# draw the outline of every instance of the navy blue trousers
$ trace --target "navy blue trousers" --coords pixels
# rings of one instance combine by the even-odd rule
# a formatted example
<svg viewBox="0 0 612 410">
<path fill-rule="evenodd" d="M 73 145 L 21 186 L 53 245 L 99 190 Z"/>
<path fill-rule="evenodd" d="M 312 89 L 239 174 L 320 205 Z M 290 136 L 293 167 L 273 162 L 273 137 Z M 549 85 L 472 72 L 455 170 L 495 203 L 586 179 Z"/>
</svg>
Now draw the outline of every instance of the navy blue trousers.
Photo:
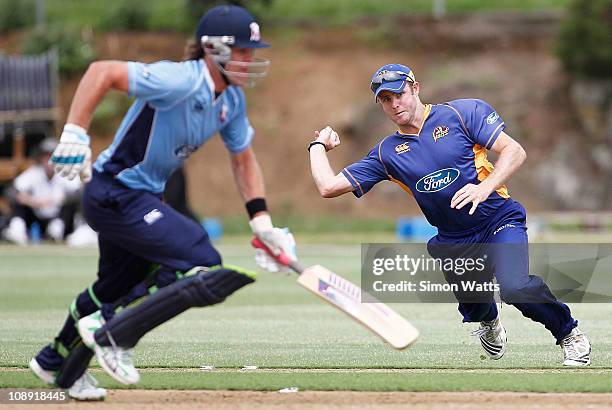
<svg viewBox="0 0 612 410">
<path fill-rule="evenodd" d="M 144 191 L 134 190 L 126 187 L 109 175 L 94 173 L 93 179 L 86 185 L 83 197 L 83 214 L 89 224 L 99 235 L 99 263 L 96 281 L 78 296 L 62 329 L 51 345 L 43 348 L 37 356 L 38 363 L 47 370 L 58 370 L 69 351 L 80 340 L 74 325 L 76 319 L 90 314 L 99 309 L 112 313 L 112 304 L 126 296 L 126 303 L 148 292 L 142 282 L 150 275 L 156 275 L 154 282 L 159 288 L 173 282 L 182 273 L 196 266 L 215 266 L 221 264 L 221 256 L 212 245 L 206 232 L 198 223 L 176 211 L 162 201 L 160 196 Z"/>
<path fill-rule="evenodd" d="M 446 257 L 449 249 L 457 245 L 463 253 L 469 249 L 472 257 L 487 255 L 486 265 L 490 275 L 494 275 L 499 286 L 502 301 L 515 306 L 524 316 L 544 325 L 552 333 L 558 344 L 579 323 L 572 317 L 569 307 L 556 299 L 548 287 L 540 277 L 529 274 L 528 241 L 525 210 L 521 204 L 509 198 L 487 225 L 462 234 L 448 233 L 440 233 L 429 241 L 428 248 L 433 257 Z M 464 322 L 476 322 L 493 320 L 498 315 L 497 306 L 493 300 L 486 303 L 470 303 L 460 300 L 458 310 L 462 314 Z M 451 274 L 447 272 L 447 281 Z"/>
</svg>

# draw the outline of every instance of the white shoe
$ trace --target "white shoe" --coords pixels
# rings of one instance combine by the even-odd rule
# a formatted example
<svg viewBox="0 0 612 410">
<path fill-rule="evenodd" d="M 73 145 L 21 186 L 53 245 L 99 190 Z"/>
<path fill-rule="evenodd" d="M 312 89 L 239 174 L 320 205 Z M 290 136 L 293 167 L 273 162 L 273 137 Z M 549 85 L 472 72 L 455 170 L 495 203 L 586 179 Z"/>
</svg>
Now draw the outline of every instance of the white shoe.
<svg viewBox="0 0 612 410">
<path fill-rule="evenodd" d="M 55 374 L 56 372 L 43 369 L 39 364 L 36 359 L 37 358 L 32 358 L 29 363 L 29 367 L 36 376 L 40 379 L 47 384 L 51 385 L 55 385 Z"/>
<path fill-rule="evenodd" d="M 9 225 L 4 231 L 4 236 L 7 240 L 16 244 L 20 246 L 24 246 L 28 244 L 27 227 L 25 222 L 22 218 L 18 217 L 13 217 L 10 221 Z"/>
<path fill-rule="evenodd" d="M 134 366 L 133 361 L 133 354 L 132 350 L 114 346 L 102 346 L 95 344 L 94 349 L 98 363 L 109 375 L 119 382 L 125 384 L 135 384 L 139 382 L 140 378 L 138 371 Z"/>
<path fill-rule="evenodd" d="M 75 382 L 67 391 L 69 396 L 75 400 L 86 401 L 92 401 L 105 400 L 107 393 L 106 389 L 98 387 L 98 382 L 93 376 L 86 372 L 78 379 Z"/>
<path fill-rule="evenodd" d="M 100 310 L 93 313 L 80 319 L 77 323 L 77 328 L 84 344 L 95 352 L 97 361 L 104 370 L 112 377 L 116 380 L 124 384 L 137 384 L 140 378 L 139 374 L 133 363 L 133 356 L 132 349 L 126 349 L 115 346 L 101 346 L 96 343 L 95 338 L 95 332 L 104 325 L 105 322 Z"/>
<path fill-rule="evenodd" d="M 586 366 L 590 365 L 591 359 L 590 361 L 591 346 L 585 334 L 583 333 L 576 327 L 562 340 L 560 344 L 564 354 L 563 366 Z"/>
<path fill-rule="evenodd" d="M 55 218 L 50 221 L 47 227 L 46 232 L 51 239 L 56 242 L 61 242 L 63 239 L 65 229 L 65 225 L 63 221 L 59 218 Z"/>
<path fill-rule="evenodd" d="M 69 397 L 78 400 L 85 401 L 104 400 L 107 395 L 106 389 L 97 387 L 97 381 L 93 376 L 86 372 L 67 390 Z M 47 384 L 51 385 L 55 384 L 55 372 L 46 370 L 41 367 L 35 358 L 32 358 L 28 365 L 34 374 Z"/>
<path fill-rule="evenodd" d="M 84 344 L 88 347 L 93 350 L 95 343 L 95 332 L 104 325 L 105 321 L 100 311 L 99 310 L 91 314 L 80 319 L 77 323 L 77 328 L 80 335 L 82 339 Z"/>
<path fill-rule="evenodd" d="M 481 322 L 481 327 L 471 333 L 474 336 L 479 336 L 481 344 L 485 351 L 491 359 L 496 360 L 500 359 L 504 354 L 506 349 L 507 335 L 505 330 L 498 317 L 494 320 L 489 322 L 485 321 Z"/>
</svg>

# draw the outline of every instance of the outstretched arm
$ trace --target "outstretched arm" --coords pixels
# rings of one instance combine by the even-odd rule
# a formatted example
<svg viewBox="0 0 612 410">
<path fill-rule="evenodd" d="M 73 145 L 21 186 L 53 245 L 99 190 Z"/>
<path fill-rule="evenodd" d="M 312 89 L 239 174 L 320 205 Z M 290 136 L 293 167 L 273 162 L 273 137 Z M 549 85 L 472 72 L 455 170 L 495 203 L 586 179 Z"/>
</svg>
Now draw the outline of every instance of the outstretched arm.
<svg viewBox="0 0 612 410">
<path fill-rule="evenodd" d="M 288 229 L 275 228 L 267 209 L 263 176 L 253 150 L 249 147 L 245 150 L 231 156 L 232 169 L 238 189 L 245 203 L 250 219 L 249 224 L 254 234 L 275 254 L 282 252 L 295 259 L 295 241 Z M 271 272 L 278 272 L 283 268 L 262 250 L 256 250 L 255 261 L 262 268 Z"/>
<path fill-rule="evenodd" d="M 68 116 L 59 143 L 50 160 L 54 167 L 55 172 L 71 180 L 78 174 L 83 182 L 87 182 L 92 178 L 90 139 L 87 130 L 90 124 L 95 109 L 107 92 L 112 88 L 127 92 L 128 88 L 128 71 L 126 62 L 114 61 L 99 61 L 91 64 L 79 83 L 77 90 L 73 98 Z"/>
<path fill-rule="evenodd" d="M 250 147 L 240 153 L 231 155 L 231 167 L 239 193 L 245 202 L 249 201 L 256 198 L 265 198 L 264 179 L 258 162 L 252 149 Z"/>
<path fill-rule="evenodd" d="M 506 182 L 516 171 L 522 165 L 526 158 L 526 153 L 522 146 L 507 134 L 501 133 L 491 148 L 491 150 L 498 155 L 498 160 L 496 161 L 495 168 L 491 174 L 478 185 L 468 184 L 463 187 L 456 192 L 451 201 L 451 208 L 460 209 L 469 203 L 473 204 L 468 214 L 473 214 L 479 204 L 486 200 L 492 192 L 493 192 Z"/>
<path fill-rule="evenodd" d="M 354 190 L 352 185 L 342 173 L 335 175 L 330 165 L 326 152 L 338 146 L 340 142 L 338 135 L 331 127 L 328 126 L 320 131 L 315 131 L 315 141 L 322 143 L 324 145 L 318 144 L 312 145 L 309 150 L 310 154 L 311 171 L 316 186 L 323 198 L 331 198 L 336 197 Z"/>
</svg>

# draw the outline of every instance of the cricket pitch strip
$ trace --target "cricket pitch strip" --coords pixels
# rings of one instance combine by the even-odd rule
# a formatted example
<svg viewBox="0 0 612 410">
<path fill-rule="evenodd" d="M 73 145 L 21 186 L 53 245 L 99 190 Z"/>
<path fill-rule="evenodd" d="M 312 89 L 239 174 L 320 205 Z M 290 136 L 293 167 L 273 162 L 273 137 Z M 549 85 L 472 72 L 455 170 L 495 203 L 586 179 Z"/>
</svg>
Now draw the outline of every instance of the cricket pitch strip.
<svg viewBox="0 0 612 410">
<path fill-rule="evenodd" d="M 200 391 L 186 390 L 112 390 L 105 402 L 75 402 L 51 405 L 47 408 L 61 409 L 98 408 L 121 410 L 157 409 L 172 410 L 186 410 L 196 408 L 212 408 L 224 410 L 237 409 L 241 410 L 280 409 L 320 410 L 327 409 L 358 410 L 382 409 L 389 410 L 410 408 L 415 409 L 470 409 L 485 406 L 503 410 L 536 408 L 541 409 L 612 409 L 612 393 L 525 393 L 503 392 L 364 392 L 342 391 L 309 391 L 289 393 L 249 391 L 205 390 Z M 23 409 L 23 405 L 3 405 L 2 409 Z"/>
</svg>

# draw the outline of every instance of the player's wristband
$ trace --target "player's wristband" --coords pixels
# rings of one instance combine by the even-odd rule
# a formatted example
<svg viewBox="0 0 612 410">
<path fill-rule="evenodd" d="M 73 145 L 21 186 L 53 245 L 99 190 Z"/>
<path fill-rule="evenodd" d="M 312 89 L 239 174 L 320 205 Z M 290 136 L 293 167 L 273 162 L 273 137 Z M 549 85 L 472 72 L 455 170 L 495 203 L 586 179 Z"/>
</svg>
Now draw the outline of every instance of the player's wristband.
<svg viewBox="0 0 612 410">
<path fill-rule="evenodd" d="M 310 153 L 310 150 L 313 146 L 318 145 L 322 145 L 325 149 L 327 152 L 327 148 L 326 145 L 322 142 L 318 141 L 314 141 L 310 143 L 307 149 Z"/>
<path fill-rule="evenodd" d="M 256 198 L 249 200 L 245 205 L 250 219 L 251 219 L 259 212 L 267 212 L 267 206 L 265 198 Z"/>
</svg>

